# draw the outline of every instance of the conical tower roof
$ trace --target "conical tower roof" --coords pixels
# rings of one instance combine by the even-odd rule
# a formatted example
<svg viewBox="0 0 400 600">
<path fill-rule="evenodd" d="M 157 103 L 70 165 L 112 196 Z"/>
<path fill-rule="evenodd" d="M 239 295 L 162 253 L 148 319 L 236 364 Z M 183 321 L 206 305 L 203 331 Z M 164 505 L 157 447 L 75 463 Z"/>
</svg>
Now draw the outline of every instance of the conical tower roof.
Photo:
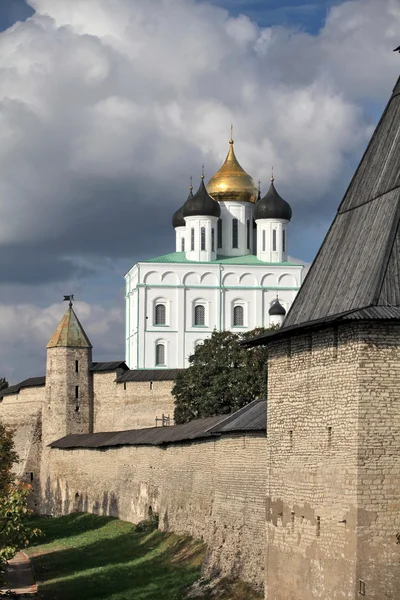
<svg viewBox="0 0 400 600">
<path fill-rule="evenodd" d="M 47 348 L 62 347 L 87 348 L 93 348 L 83 328 L 72 307 L 73 306 L 69 306 L 47 345 Z"/>
<path fill-rule="evenodd" d="M 356 318 L 368 319 L 383 318 L 400 318 L 400 100 L 400 77 L 384 112 L 341 203 L 335 218 L 296 298 L 285 320 L 283 331 L 288 328 L 315 321 Z"/>
<path fill-rule="evenodd" d="M 222 201 L 228 200 L 256 202 L 258 190 L 251 176 L 246 173 L 239 163 L 236 157 L 233 147 L 234 143 L 232 136 L 229 142 L 230 146 L 225 162 L 215 175 L 211 178 L 207 184 L 207 191 L 215 200 Z"/>
</svg>

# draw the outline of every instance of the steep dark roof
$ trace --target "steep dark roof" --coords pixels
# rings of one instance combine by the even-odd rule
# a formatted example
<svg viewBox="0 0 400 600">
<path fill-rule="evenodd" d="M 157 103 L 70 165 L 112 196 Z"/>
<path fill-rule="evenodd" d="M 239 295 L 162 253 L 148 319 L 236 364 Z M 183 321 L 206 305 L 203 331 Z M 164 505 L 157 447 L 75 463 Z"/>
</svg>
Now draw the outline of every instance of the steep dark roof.
<svg viewBox="0 0 400 600">
<path fill-rule="evenodd" d="M 185 424 L 166 427 L 157 427 L 116 432 L 103 432 L 88 434 L 75 434 L 66 436 L 50 444 L 52 448 L 64 449 L 83 448 L 103 448 L 120 446 L 139 445 L 157 446 L 174 443 L 189 442 L 198 439 L 205 439 L 213 436 L 237 432 L 266 432 L 266 401 L 256 400 L 241 409 L 232 415 L 222 415 L 194 420 Z"/>
<path fill-rule="evenodd" d="M 125 372 L 120 374 L 117 378 L 117 382 L 132 381 L 166 381 L 175 380 L 178 374 L 185 369 L 148 369 L 146 370 L 129 370 Z"/>
<path fill-rule="evenodd" d="M 208 433 L 248 432 L 253 431 L 266 431 L 267 415 L 267 401 L 262 399 L 258 400 L 255 400 L 236 412 L 226 418 L 221 422 L 209 429 Z"/>
<path fill-rule="evenodd" d="M 185 226 L 185 222 L 183 214 L 183 206 L 181 206 L 173 215 L 172 220 L 172 224 L 173 228 L 184 226 Z M 193 198 L 192 186 L 191 185 L 188 197 L 186 201 L 188 201 L 192 198 Z"/>
<path fill-rule="evenodd" d="M 184 217 L 197 216 L 211 216 L 220 217 L 221 211 L 219 202 L 213 199 L 208 193 L 204 184 L 204 180 L 202 178 L 198 191 L 191 197 L 189 197 L 183 206 L 182 211 Z"/>
<path fill-rule="evenodd" d="M 397 319 L 400 306 L 400 86 L 400 77 L 392 95 L 341 203 L 336 216 L 280 330 L 266 338 L 282 336 L 296 328 L 320 324 L 328 321 L 355 318 L 371 319 L 384 318 Z"/>
<path fill-rule="evenodd" d="M 47 348 L 62 347 L 88 348 L 92 348 L 91 343 L 84 330 L 78 318 L 71 305 L 70 305 L 60 322 L 47 345 Z"/>
<path fill-rule="evenodd" d="M 274 185 L 273 178 L 269 189 L 265 196 L 256 202 L 254 210 L 254 218 L 256 221 L 260 219 L 282 219 L 290 221 L 292 216 L 292 210 L 288 202 L 283 199 L 278 193 Z"/>
<path fill-rule="evenodd" d="M 115 371 L 118 369 L 128 370 L 128 366 L 126 365 L 125 361 L 112 361 L 110 362 L 93 362 L 90 370 L 93 372 L 110 372 Z"/>
<path fill-rule="evenodd" d="M 35 377 L 29 378 L 19 383 L 4 389 L 0 391 L 0 398 L 6 395 L 11 394 L 15 394 L 19 393 L 21 389 L 25 388 L 36 387 L 43 387 L 45 384 L 45 380 L 46 380 L 45 376 Z"/>
</svg>

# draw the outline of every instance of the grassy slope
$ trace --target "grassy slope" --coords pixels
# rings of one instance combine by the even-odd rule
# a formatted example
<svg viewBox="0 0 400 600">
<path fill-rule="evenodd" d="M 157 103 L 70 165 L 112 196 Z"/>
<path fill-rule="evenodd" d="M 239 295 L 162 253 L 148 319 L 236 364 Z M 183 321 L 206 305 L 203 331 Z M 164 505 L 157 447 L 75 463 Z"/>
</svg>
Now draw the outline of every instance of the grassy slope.
<svg viewBox="0 0 400 600">
<path fill-rule="evenodd" d="M 149 533 L 136 531 L 133 524 L 107 517 L 75 513 L 58 519 L 36 518 L 33 524 L 41 529 L 44 536 L 27 550 L 32 559 L 39 590 L 39 597 L 44 600 L 181 600 L 184 595 L 182 590 L 199 578 L 205 547 L 201 542 L 155 530 Z M 216 597 L 220 600 L 253 600 L 262 597 L 254 594 L 246 585 L 239 583 L 232 586 L 225 582 Z"/>
</svg>

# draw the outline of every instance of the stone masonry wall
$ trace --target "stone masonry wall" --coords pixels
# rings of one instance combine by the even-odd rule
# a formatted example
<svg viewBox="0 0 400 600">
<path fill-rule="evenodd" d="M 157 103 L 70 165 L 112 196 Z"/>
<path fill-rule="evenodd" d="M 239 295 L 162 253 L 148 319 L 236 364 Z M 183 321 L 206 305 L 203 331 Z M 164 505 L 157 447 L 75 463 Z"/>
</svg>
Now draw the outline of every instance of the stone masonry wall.
<svg viewBox="0 0 400 600">
<path fill-rule="evenodd" d="M 148 517 L 150 507 L 160 515 L 160 529 L 189 534 L 197 538 L 203 538 L 209 547 L 204 572 L 238 576 L 258 587 L 262 587 L 265 556 L 266 435 L 244 435 L 236 435 L 204 441 L 160 447 L 131 446 L 104 450 L 79 449 L 75 450 L 51 449 L 46 464 L 46 472 L 42 471 L 43 513 L 64 514 L 76 510 L 113 515 L 135 523 Z"/>
<path fill-rule="evenodd" d="M 94 431 L 116 431 L 156 426 L 155 418 L 169 415 L 173 419 L 174 404 L 171 392 L 174 381 L 155 381 L 116 383 L 116 372 L 112 373 L 94 373 L 93 378 L 94 400 Z"/>
<path fill-rule="evenodd" d="M 19 458 L 14 469 L 17 477 L 32 485 L 33 493 L 31 499 L 31 506 L 35 507 L 38 499 L 41 444 L 42 410 L 45 394 L 45 387 L 21 389 L 18 394 L 5 395 L 0 403 L 0 420 L 7 426 L 11 427 L 14 431 L 14 446 Z"/>
<path fill-rule="evenodd" d="M 376 600 L 400 598 L 400 547 L 397 535 L 400 531 L 400 454 L 399 450 L 400 428 L 400 328 L 396 325 L 354 324 L 320 330 L 312 335 L 303 335 L 272 343 L 269 352 L 269 405 L 267 432 L 269 443 L 267 510 L 266 599 L 271 600 L 333 600 L 356 599 L 363 595 Z"/>
</svg>

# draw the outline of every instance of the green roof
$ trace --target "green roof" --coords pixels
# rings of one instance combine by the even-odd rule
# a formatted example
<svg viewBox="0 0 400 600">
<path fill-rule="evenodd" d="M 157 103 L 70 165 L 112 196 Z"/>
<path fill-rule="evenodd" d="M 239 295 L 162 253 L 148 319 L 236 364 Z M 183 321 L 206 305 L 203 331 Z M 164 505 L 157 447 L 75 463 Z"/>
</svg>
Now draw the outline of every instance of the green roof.
<svg viewBox="0 0 400 600">
<path fill-rule="evenodd" d="M 234 257 L 220 256 L 219 255 L 215 261 L 198 261 L 188 260 L 185 255 L 185 252 L 175 252 L 138 262 L 149 263 L 179 263 L 202 264 L 221 264 L 244 265 L 254 265 L 267 266 L 265 265 L 304 266 L 300 263 L 291 262 L 273 263 L 267 263 L 260 260 L 254 255 L 247 255 Z"/>
<path fill-rule="evenodd" d="M 61 320 L 47 345 L 47 348 L 62 347 L 89 348 L 93 348 L 80 322 L 71 306 L 70 306 Z"/>
</svg>

